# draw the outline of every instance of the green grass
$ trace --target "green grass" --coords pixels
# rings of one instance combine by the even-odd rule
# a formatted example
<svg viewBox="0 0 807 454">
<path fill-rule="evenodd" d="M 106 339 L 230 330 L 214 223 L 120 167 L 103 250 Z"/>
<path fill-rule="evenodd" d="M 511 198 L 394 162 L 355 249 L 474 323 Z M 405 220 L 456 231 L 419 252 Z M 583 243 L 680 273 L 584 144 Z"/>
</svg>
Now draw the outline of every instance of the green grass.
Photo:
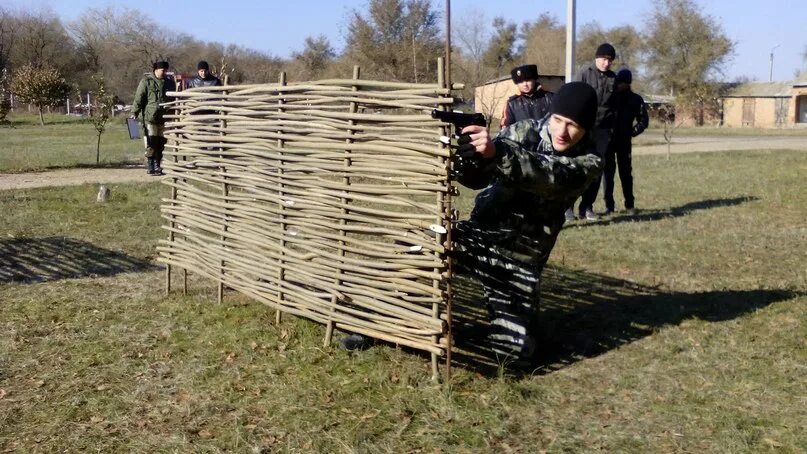
<svg viewBox="0 0 807 454">
<path fill-rule="evenodd" d="M 165 191 L 159 184 L 113 186 L 111 202 L 96 205 L 94 186 L 0 192 L 0 396 L 0 449 L 21 451 L 368 452 L 803 452 L 807 447 L 804 366 L 807 361 L 807 285 L 804 224 L 807 195 L 803 189 L 807 153 L 782 151 L 693 154 L 634 158 L 639 216 L 633 219 L 618 215 L 593 224 L 576 223 L 562 232 L 546 273 L 544 295 L 542 358 L 534 373 L 517 375 L 479 367 L 457 368 L 449 388 L 431 383 L 428 358 L 384 345 L 353 354 L 321 346 L 323 327 L 287 316 L 278 327 L 272 311 L 230 292 L 218 306 L 213 284 L 191 276 L 190 295 L 163 296 L 163 273 L 149 268 L 156 242 L 164 236 L 156 208 Z M 464 191 L 458 205 L 466 215 L 472 203 L 470 191 Z"/>
<path fill-rule="evenodd" d="M 807 128 L 801 126 L 788 128 L 758 128 L 750 127 L 746 128 L 730 127 L 702 127 L 685 127 L 675 128 L 674 135 L 713 136 L 800 136 L 807 137 Z M 663 123 L 656 121 L 651 121 L 651 125 L 647 131 L 663 133 Z"/>
<path fill-rule="evenodd" d="M 80 117 L 61 115 L 45 115 L 46 126 L 39 125 L 38 115 L 16 114 L 8 117 L 12 124 L 0 125 L 0 172 L 21 172 L 54 168 L 92 166 L 96 165 L 96 131 L 89 121 Z M 142 142 L 138 140 L 130 140 L 126 129 L 124 116 L 118 116 L 110 119 L 101 140 L 100 164 L 107 166 L 136 163 L 142 161 Z"/>
</svg>

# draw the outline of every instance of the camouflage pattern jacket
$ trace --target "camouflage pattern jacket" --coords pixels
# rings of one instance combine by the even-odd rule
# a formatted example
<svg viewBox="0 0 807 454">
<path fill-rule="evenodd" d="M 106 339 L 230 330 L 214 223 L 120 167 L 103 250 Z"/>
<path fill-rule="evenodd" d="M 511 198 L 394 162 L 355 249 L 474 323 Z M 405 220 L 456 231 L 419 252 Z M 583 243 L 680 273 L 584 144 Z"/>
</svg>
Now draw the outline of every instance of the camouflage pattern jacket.
<svg viewBox="0 0 807 454">
<path fill-rule="evenodd" d="M 493 141 L 496 148 L 496 155 L 475 172 L 459 176 L 459 183 L 475 189 L 487 186 L 477 196 L 470 220 L 460 227 L 458 236 L 474 231 L 472 244 L 460 244 L 459 248 L 494 266 L 497 261 L 503 263 L 513 260 L 538 272 L 546 262 L 564 223 L 564 212 L 602 172 L 603 162 L 595 153 L 588 135 L 570 150 L 562 154 L 555 154 L 549 134 L 548 115 L 540 120 L 524 120 L 502 130 Z"/>
<path fill-rule="evenodd" d="M 156 78 L 153 73 L 146 73 L 139 83 L 135 93 L 132 110 L 132 114 L 136 117 L 143 116 L 144 123 L 164 124 L 165 120 L 163 117 L 165 110 L 160 104 L 172 101 L 165 93 L 177 90 L 175 82 L 167 77 L 160 79 Z"/>
</svg>

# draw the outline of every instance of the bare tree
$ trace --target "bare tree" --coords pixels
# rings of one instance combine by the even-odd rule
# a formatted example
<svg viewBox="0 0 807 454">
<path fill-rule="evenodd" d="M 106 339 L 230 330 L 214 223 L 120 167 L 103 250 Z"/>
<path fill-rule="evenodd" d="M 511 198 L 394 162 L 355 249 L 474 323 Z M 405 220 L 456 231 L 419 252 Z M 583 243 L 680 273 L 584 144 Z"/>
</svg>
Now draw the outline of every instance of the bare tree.
<svg viewBox="0 0 807 454">
<path fill-rule="evenodd" d="M 332 62 L 336 55 L 327 38 L 323 34 L 316 37 L 308 37 L 305 39 L 304 48 L 301 52 L 295 52 L 293 55 L 294 60 L 302 66 L 302 70 L 301 79 L 312 79 L 321 76 L 325 71 L 329 64 Z"/>
<path fill-rule="evenodd" d="M 1 7 L 0 8 L 0 70 L 9 68 L 11 53 L 14 46 L 15 36 L 15 26 L 16 18 L 9 12 Z"/>
<path fill-rule="evenodd" d="M 10 97 L 10 93 L 8 71 L 6 68 L 0 68 L 0 124 L 8 123 L 7 116 L 11 108 Z"/>
<path fill-rule="evenodd" d="M 483 56 L 484 64 L 495 69 L 497 76 L 501 75 L 505 68 L 513 64 L 517 57 L 515 46 L 517 38 L 517 28 L 515 24 L 507 21 L 501 17 L 496 17 L 493 21 L 494 34 L 490 43 Z"/>
<path fill-rule="evenodd" d="M 647 68 L 653 80 L 657 81 L 658 88 L 672 91 L 679 106 L 686 106 L 696 109 L 696 117 L 702 118 L 704 110 L 708 108 L 707 104 L 716 97 L 715 85 L 709 81 L 720 73 L 735 45 L 723 32 L 719 24 L 711 17 L 702 13 L 692 0 L 656 0 L 655 9 L 647 23 L 647 43 L 648 49 Z"/>
<path fill-rule="evenodd" d="M 354 10 L 348 26 L 348 32 L 346 56 L 362 66 L 368 76 L 404 81 L 434 80 L 436 76 L 434 60 L 441 55 L 442 47 L 437 13 L 433 11 L 429 0 L 370 0 L 367 14 Z"/>
<path fill-rule="evenodd" d="M 520 35 L 524 41 L 519 53 L 523 63 L 537 64 L 541 74 L 563 74 L 565 69 L 565 45 L 566 39 L 565 26 L 558 23 L 557 19 L 545 12 L 535 21 L 522 24 Z"/>
<path fill-rule="evenodd" d="M 54 67 L 63 72 L 69 72 L 73 70 L 73 59 L 75 55 L 73 43 L 60 21 L 52 12 L 41 11 L 36 13 L 25 12 L 18 15 L 15 22 L 14 45 L 11 59 L 16 68 L 27 64 L 35 68 Z"/>
<path fill-rule="evenodd" d="M 490 45 L 492 36 L 487 26 L 488 21 L 483 12 L 476 10 L 472 10 L 461 16 L 455 16 L 455 22 L 452 26 L 452 42 L 456 43 L 454 52 L 452 68 L 457 74 L 456 79 L 452 74 L 452 80 L 462 81 L 466 85 L 461 95 L 466 99 L 473 98 L 475 88 L 496 77 L 496 69 L 486 66 L 483 60 L 485 52 Z"/>
</svg>

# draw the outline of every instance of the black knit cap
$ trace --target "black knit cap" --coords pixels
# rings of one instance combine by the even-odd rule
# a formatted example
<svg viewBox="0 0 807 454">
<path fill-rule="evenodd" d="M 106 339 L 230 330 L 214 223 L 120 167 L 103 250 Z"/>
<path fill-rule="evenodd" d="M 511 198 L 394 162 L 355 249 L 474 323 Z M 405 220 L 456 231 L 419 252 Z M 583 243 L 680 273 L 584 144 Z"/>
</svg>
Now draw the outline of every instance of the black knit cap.
<svg viewBox="0 0 807 454">
<path fill-rule="evenodd" d="M 611 44 L 607 43 L 602 43 L 597 49 L 595 54 L 595 58 L 598 57 L 608 57 L 615 60 L 616 54 L 615 48 Z"/>
<path fill-rule="evenodd" d="M 538 79 L 538 70 L 537 65 L 530 64 L 528 65 L 523 65 L 515 67 L 511 71 L 511 77 L 514 83 L 518 84 L 519 83 L 528 80 L 534 80 Z"/>
<path fill-rule="evenodd" d="M 163 69 L 167 70 L 169 67 L 169 63 L 166 61 L 157 61 L 153 63 L 153 70 L 162 69 Z"/>
<path fill-rule="evenodd" d="M 197 70 L 201 70 L 203 69 L 209 71 L 209 66 L 208 62 L 204 61 L 199 61 L 197 65 Z"/>
<path fill-rule="evenodd" d="M 555 94 L 552 100 L 551 107 L 551 113 L 560 115 L 573 121 L 583 128 L 587 131 L 591 131 L 594 125 L 596 118 L 598 101 L 596 91 L 589 85 L 582 82 L 570 82 L 562 86 Z"/>
<path fill-rule="evenodd" d="M 630 70 L 626 68 L 623 68 L 618 71 L 615 78 L 615 83 L 623 83 L 632 84 L 632 74 Z"/>
</svg>

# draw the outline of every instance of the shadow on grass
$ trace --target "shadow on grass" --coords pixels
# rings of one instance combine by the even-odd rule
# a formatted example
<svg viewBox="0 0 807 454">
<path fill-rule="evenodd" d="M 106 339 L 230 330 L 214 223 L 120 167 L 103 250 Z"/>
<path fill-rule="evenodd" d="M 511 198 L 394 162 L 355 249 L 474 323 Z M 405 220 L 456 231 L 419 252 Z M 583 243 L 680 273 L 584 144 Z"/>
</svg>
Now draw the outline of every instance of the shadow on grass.
<svg viewBox="0 0 807 454">
<path fill-rule="evenodd" d="M 564 225 L 564 228 L 599 226 L 623 223 L 626 222 L 637 222 L 656 221 L 669 218 L 674 218 L 684 216 L 696 211 L 724 207 L 734 206 L 758 200 L 760 198 L 753 196 L 740 196 L 740 197 L 716 199 L 711 199 L 688 203 L 680 206 L 667 209 L 655 210 L 642 210 L 636 215 L 618 214 L 603 218 L 597 221 L 577 221 L 576 223 Z"/>
<path fill-rule="evenodd" d="M 669 292 L 598 274 L 548 267 L 544 272 L 540 314 L 536 329 L 538 355 L 534 363 L 512 374 L 545 374 L 586 358 L 594 357 L 647 336 L 668 325 L 675 325 L 692 318 L 715 322 L 733 319 L 776 302 L 797 296 L 792 292 L 784 290 L 729 290 L 691 293 Z M 482 304 L 482 289 L 477 283 L 464 276 L 457 279 L 454 304 L 454 326 L 455 348 L 453 355 L 453 364 L 490 376 L 499 374 L 502 366 L 486 336 L 488 329 L 486 311 Z"/>
<path fill-rule="evenodd" d="M 11 282 L 31 283 L 92 276 L 110 276 L 126 272 L 149 271 L 160 269 L 147 261 L 128 256 L 122 253 L 100 248 L 84 241 L 62 237 L 50 237 L 48 238 L 28 238 L 0 239 L 0 284 Z"/>
</svg>

